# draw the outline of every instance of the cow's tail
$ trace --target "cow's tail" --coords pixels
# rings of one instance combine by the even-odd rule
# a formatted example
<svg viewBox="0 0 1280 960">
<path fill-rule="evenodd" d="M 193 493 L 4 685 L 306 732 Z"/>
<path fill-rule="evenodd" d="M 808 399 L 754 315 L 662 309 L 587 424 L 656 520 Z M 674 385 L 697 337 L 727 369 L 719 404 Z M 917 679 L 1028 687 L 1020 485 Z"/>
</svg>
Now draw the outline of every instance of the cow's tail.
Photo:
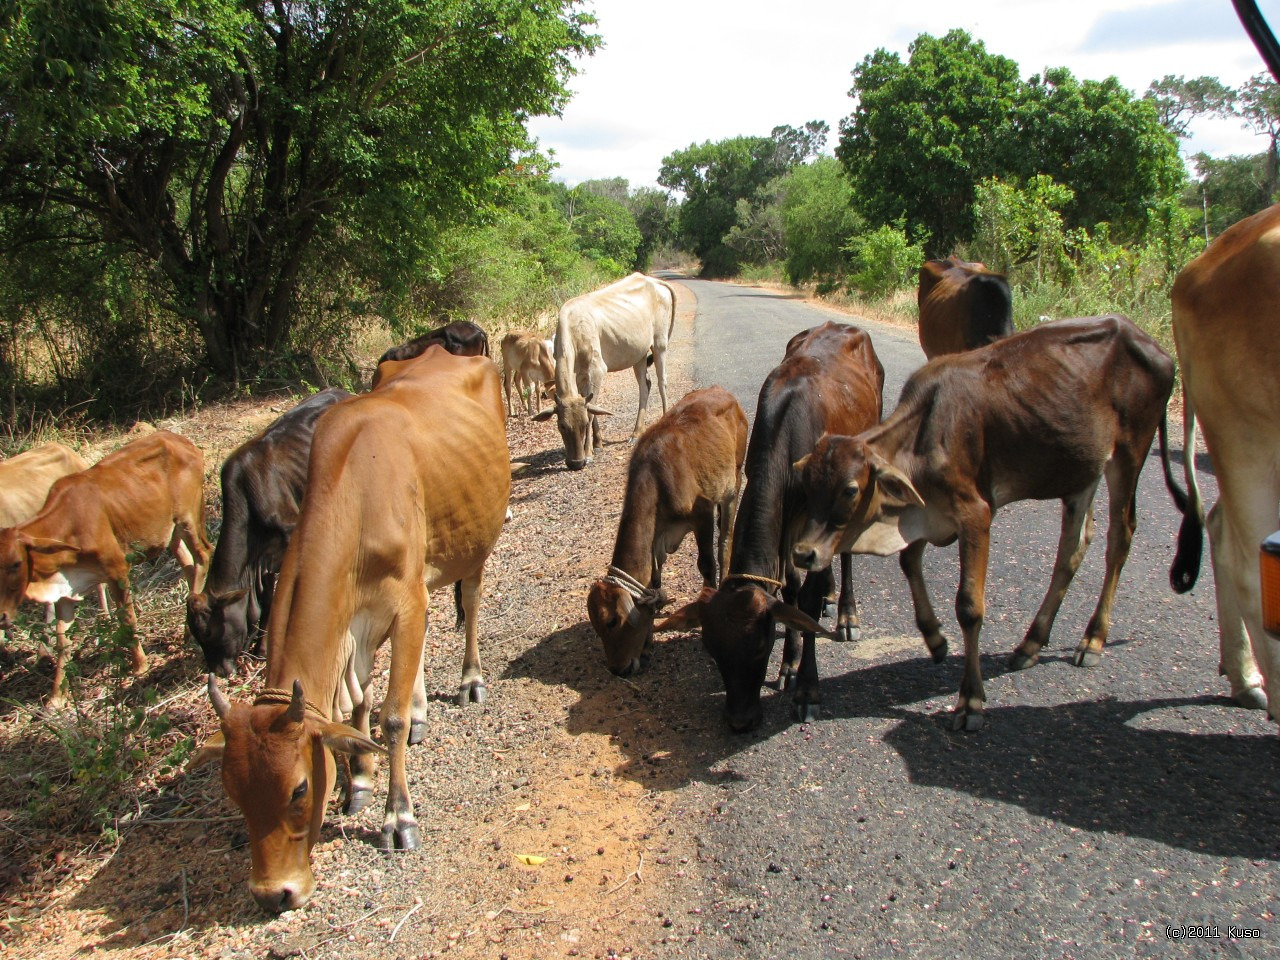
<svg viewBox="0 0 1280 960">
<path fill-rule="evenodd" d="M 668 335 L 668 339 L 673 336 L 676 316 L 676 296 L 673 287 L 665 281 L 659 281 L 666 289 L 670 297 L 671 302 Z"/>
<path fill-rule="evenodd" d="M 1184 473 L 1187 487 L 1185 491 L 1178 487 L 1172 472 L 1167 449 L 1167 415 L 1161 418 L 1159 433 L 1162 464 L 1166 485 L 1183 518 L 1179 531 L 1176 553 L 1170 569 L 1170 585 L 1175 592 L 1184 593 L 1192 589 L 1198 578 L 1202 559 L 1204 514 L 1202 501 L 1197 481 L 1195 464 L 1197 431 L 1194 408 L 1184 388 Z"/>
</svg>

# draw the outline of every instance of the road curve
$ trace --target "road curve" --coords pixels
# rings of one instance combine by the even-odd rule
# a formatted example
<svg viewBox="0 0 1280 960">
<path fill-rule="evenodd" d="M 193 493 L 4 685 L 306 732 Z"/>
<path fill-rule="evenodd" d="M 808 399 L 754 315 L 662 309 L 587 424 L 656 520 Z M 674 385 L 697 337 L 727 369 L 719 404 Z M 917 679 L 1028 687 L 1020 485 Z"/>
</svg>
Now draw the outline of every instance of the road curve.
<svg viewBox="0 0 1280 960">
<path fill-rule="evenodd" d="M 1014 504 L 999 513 L 993 533 L 983 644 L 989 723 L 977 734 L 953 734 L 946 723 L 960 680 L 961 656 L 952 608 L 958 570 L 954 548 L 928 550 L 925 570 L 952 649 L 944 664 L 932 665 L 915 630 L 906 585 L 893 559 L 859 557 L 855 574 L 865 640 L 853 645 L 819 643 L 824 716 L 807 726 L 792 722 L 788 695 L 765 691 L 765 725 L 753 736 L 731 736 L 722 724 L 689 734 L 703 822 L 698 832 L 706 894 L 689 910 L 702 920 L 700 935 L 663 952 L 680 957 L 1059 957 L 1280 956 L 1276 893 L 1280 855 L 1280 743 L 1265 716 L 1231 706 L 1218 675 L 1212 576 L 1207 557 L 1199 586 L 1187 597 L 1171 594 L 1167 577 L 1179 519 L 1152 457 L 1137 492 L 1139 525 L 1115 606 L 1111 639 L 1100 667 L 1080 670 L 1069 663 L 1100 589 L 1105 545 L 1105 489 L 1094 543 L 1067 597 L 1039 667 L 1013 674 L 1004 667 L 1047 587 L 1057 538 L 1057 503 Z M 777 292 L 683 280 L 698 299 L 694 359 L 697 384 L 722 383 L 753 413 L 759 386 L 791 334 L 837 317 L 867 328 L 887 369 L 885 412 L 892 410 L 904 379 L 923 359 L 911 332 L 837 316 Z M 692 711 L 706 728 L 719 719 L 709 707 Z"/>
</svg>

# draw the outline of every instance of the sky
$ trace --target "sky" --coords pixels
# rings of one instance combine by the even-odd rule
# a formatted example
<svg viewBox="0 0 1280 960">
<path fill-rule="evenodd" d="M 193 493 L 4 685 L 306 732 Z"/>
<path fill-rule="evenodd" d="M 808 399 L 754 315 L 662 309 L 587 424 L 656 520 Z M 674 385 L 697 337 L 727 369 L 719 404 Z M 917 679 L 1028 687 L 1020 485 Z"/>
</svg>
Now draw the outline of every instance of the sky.
<svg viewBox="0 0 1280 960">
<path fill-rule="evenodd" d="M 745 135 L 767 136 L 775 126 L 823 119 L 830 125 L 827 153 L 838 143 L 839 122 L 853 111 L 851 70 L 876 49 L 884 48 L 907 60 L 909 44 L 923 32 L 939 37 L 958 27 L 985 44 L 987 51 L 1015 61 L 1024 80 L 1048 67 L 1068 67 L 1077 78 L 1100 80 L 1112 75 L 1137 96 L 1165 75 L 1212 76 L 1233 88 L 1265 69 L 1228 0 L 971 0 L 959 3 L 900 0 L 586 0 L 605 44 L 594 56 L 578 61 L 579 74 L 569 82 L 574 95 L 560 118 L 533 118 L 529 130 L 560 164 L 553 176 L 572 186 L 586 179 L 625 177 L 632 187 L 655 186 L 663 157 L 693 144 Z M 1261 153 L 1267 143 L 1233 119 L 1198 121 L 1182 152 L 1217 155 Z M 1272 30 L 1280 33 L 1280 0 L 1257 0 Z"/>
</svg>

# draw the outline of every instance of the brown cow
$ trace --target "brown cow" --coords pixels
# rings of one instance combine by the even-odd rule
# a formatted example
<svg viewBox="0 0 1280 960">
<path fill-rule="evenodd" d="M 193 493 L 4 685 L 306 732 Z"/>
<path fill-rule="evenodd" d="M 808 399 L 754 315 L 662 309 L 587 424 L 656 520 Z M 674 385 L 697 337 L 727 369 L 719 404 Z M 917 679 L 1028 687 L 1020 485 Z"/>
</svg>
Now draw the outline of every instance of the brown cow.
<svg viewBox="0 0 1280 960">
<path fill-rule="evenodd" d="M 1280 211 L 1280 204 L 1231 226 L 1177 276 L 1172 293 L 1172 325 L 1182 372 L 1184 396 L 1184 458 L 1190 505 L 1185 516 L 1171 578 L 1175 591 L 1189 591 L 1197 579 L 1202 545 L 1203 509 L 1194 460 L 1198 419 L 1218 483 L 1219 497 L 1208 518 L 1220 637 L 1220 669 L 1229 679 L 1233 699 L 1239 704 L 1260 709 L 1269 706 L 1272 716 L 1280 716 L 1280 642 L 1266 632 L 1262 622 L 1258 551 L 1261 541 L 1276 529 L 1280 487 L 1275 455 L 1280 448 L 1280 398 L 1273 386 L 1280 358 L 1276 316 L 1280 282 Z"/>
<path fill-rule="evenodd" d="M 527 411 L 530 418 L 540 411 L 544 388 L 549 384 L 554 385 L 555 371 L 554 363 L 546 341 L 533 332 L 525 330 L 507 332 L 500 343 L 503 362 L 503 384 L 506 400 L 508 416 L 514 416 L 511 396 L 513 383 L 518 396 L 528 390 Z"/>
<path fill-rule="evenodd" d="M 676 551 L 686 534 L 692 530 L 697 544 L 698 566 L 705 587 L 715 588 L 718 572 L 725 570 L 748 434 L 748 420 L 737 401 L 725 388 L 714 386 L 689 393 L 643 433 L 632 452 L 612 562 L 607 575 L 594 583 L 586 599 L 590 621 L 603 643 L 607 666 L 617 676 L 627 676 L 644 665 L 651 647 L 654 615 L 665 599 L 661 589 L 661 568 L 667 556 Z M 719 525 L 719 549 L 714 549 L 717 521 Z"/>
<path fill-rule="evenodd" d="M 130 590 L 128 552 L 137 548 L 152 556 L 166 549 L 179 560 L 191 591 L 202 588 L 211 550 L 205 534 L 202 453 L 188 440 L 163 430 L 133 441 L 84 471 L 56 480 L 42 509 L 28 522 L 0 531 L 0 627 L 8 627 L 22 598 L 55 605 L 57 615 L 55 667 L 49 706 L 56 709 L 64 703 L 64 668 L 70 652 L 66 633 L 85 588 L 105 582 L 117 605 L 123 625 L 134 635 L 133 670 L 136 675 L 146 671 L 146 657 L 136 631 L 136 616 Z"/>
<path fill-rule="evenodd" d="M 1165 438 L 1165 408 L 1174 380 L 1174 363 L 1155 341 L 1122 316 L 1110 315 L 1049 323 L 983 348 L 930 361 L 907 381 L 898 407 L 884 423 L 854 436 L 826 436 L 798 466 L 806 494 L 809 520 L 793 551 L 797 566 L 820 570 L 837 550 L 890 555 L 897 552 L 910 586 L 919 628 L 935 661 L 945 656 L 946 644 L 926 590 L 921 565 L 925 542 L 943 546 L 959 539 L 961 575 L 955 610 L 965 638 L 965 670 L 952 726 L 973 731 L 982 726 L 985 701 L 977 643 L 985 612 L 985 583 L 992 517 L 1005 504 L 1028 499 L 1062 499 L 1063 516 L 1057 557 L 1048 593 L 1010 663 L 1013 670 L 1033 666 L 1049 636 L 1056 613 L 1092 536 L 1092 500 L 1104 473 L 1111 497 L 1105 577 L 1099 601 L 1073 660 L 1079 667 L 1097 664 L 1106 640 L 1114 594 L 1134 533 L 1137 480 L 1157 428 L 1166 480 L 1180 507 L 1186 502 L 1171 480 Z"/>
<path fill-rule="evenodd" d="M 918 298 L 919 317 L 918 330 L 921 345 L 927 358 L 974 349 L 1014 333 L 1010 288 L 1005 277 L 991 271 L 982 263 L 962 261 L 953 256 L 943 260 L 928 260 L 920 268 Z"/>
<path fill-rule="evenodd" d="M 221 757 L 223 785 L 246 819 L 252 856 L 251 893 L 264 909 L 278 912 L 306 904 L 315 886 L 308 853 L 317 839 L 335 779 L 335 751 L 351 755 L 346 810 L 355 813 L 369 801 L 374 781 L 373 754 L 384 752 L 369 736 L 370 690 L 375 652 L 388 637 L 391 641 L 390 677 L 379 720 L 391 760 L 382 847 L 411 850 L 421 843 L 406 778 L 405 755 L 414 719 L 424 720 L 425 702 L 415 703 L 422 667 L 428 591 L 461 580 L 467 639 L 458 701 L 485 699 L 476 628 L 484 566 L 502 528 L 510 490 L 510 465 L 500 384 L 495 365 L 485 358 L 459 358 L 433 345 L 419 359 L 384 365 L 387 375 L 378 389 L 335 406 L 316 425 L 303 512 L 284 556 L 268 628 L 266 688 L 252 704 L 229 704 L 210 677 L 210 694 L 221 722 L 221 732 L 194 756 L 191 767 Z M 350 727 L 337 721 L 346 696 L 355 705 Z"/>
<path fill-rule="evenodd" d="M 702 628 L 703 642 L 719 666 L 726 690 L 725 714 L 732 730 L 743 732 L 758 726 L 763 716 L 760 693 L 774 644 L 775 619 L 787 626 L 779 687 L 795 684 L 794 712 L 802 722 L 817 718 L 820 701 L 814 633 L 823 632 L 817 622 L 826 596 L 832 592 L 831 560 L 810 566 L 802 587 L 800 572 L 792 561 L 794 540 L 804 506 L 793 463 L 810 453 L 823 433 L 860 431 L 880 421 L 883 371 L 868 334 L 856 327 L 828 323 L 796 335 L 788 344 L 783 362 L 770 373 L 761 389 L 746 461 L 746 482 L 734 527 L 730 567 L 718 590 L 704 590 L 701 596 L 660 624 L 657 630 Z M 848 557 L 843 557 L 837 635 L 851 641 L 860 635 Z"/>
</svg>

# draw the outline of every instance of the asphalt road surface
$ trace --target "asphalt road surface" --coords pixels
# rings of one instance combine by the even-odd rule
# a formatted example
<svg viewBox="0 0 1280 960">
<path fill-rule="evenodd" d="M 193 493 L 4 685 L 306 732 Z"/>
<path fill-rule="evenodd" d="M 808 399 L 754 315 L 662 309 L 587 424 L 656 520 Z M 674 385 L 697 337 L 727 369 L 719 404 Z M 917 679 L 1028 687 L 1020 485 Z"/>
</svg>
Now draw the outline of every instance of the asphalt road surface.
<svg viewBox="0 0 1280 960">
<path fill-rule="evenodd" d="M 765 724 L 754 734 L 734 737 L 723 727 L 691 734 L 707 821 L 699 834 L 703 873 L 712 881 L 692 912 L 702 919 L 698 937 L 671 946 L 671 955 L 719 957 L 1279 957 L 1280 742 L 1264 714 L 1232 706 L 1218 674 L 1212 575 L 1207 557 L 1195 591 L 1176 597 L 1167 584 L 1179 517 L 1164 487 L 1156 452 L 1144 470 L 1138 495 L 1139 528 L 1119 587 L 1110 640 L 1100 666 L 1081 670 L 1069 662 L 1101 589 L 1105 537 L 1105 488 L 1094 543 L 1067 597 L 1038 667 L 1010 674 L 1005 665 L 1048 585 L 1058 533 L 1058 503 L 1017 503 L 1001 511 L 994 526 L 982 646 L 988 703 L 986 728 L 975 734 L 953 733 L 947 724 L 961 677 L 962 647 L 952 611 L 958 571 L 954 547 L 927 551 L 925 572 L 952 651 L 941 665 L 932 664 L 916 631 L 905 584 L 894 559 L 857 557 L 855 575 L 864 638 L 857 644 L 819 643 L 823 717 L 811 725 L 793 722 L 788 693 L 765 691 Z M 698 385 L 725 384 L 752 417 L 760 385 L 793 333 L 837 316 L 774 292 L 684 280 L 697 297 L 695 374 Z M 886 370 L 885 411 L 892 410 L 906 375 L 924 360 L 912 332 L 866 323 Z M 1216 497 L 1213 479 L 1202 472 L 1209 503 Z"/>
</svg>

